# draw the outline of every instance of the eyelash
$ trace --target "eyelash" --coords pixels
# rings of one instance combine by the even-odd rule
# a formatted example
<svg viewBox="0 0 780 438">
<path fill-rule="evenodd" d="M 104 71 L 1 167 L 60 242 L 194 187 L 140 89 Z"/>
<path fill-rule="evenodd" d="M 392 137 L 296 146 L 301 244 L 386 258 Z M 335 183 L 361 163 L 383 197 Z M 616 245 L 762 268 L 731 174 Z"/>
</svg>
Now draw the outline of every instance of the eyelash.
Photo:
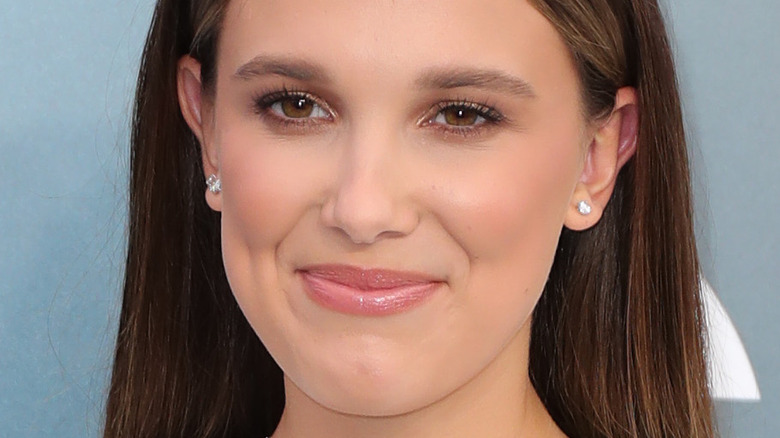
<svg viewBox="0 0 780 438">
<path fill-rule="evenodd" d="M 454 134 L 468 137 L 482 133 L 483 130 L 499 124 L 505 120 L 504 115 L 486 102 L 477 102 L 466 99 L 459 99 L 451 101 L 446 101 L 438 102 L 421 120 L 420 125 L 429 127 L 440 130 L 447 134 Z M 461 126 L 438 123 L 434 121 L 446 110 L 460 110 L 474 111 L 476 116 L 482 118 L 480 122 L 470 125 Z"/>
<path fill-rule="evenodd" d="M 332 120 L 334 116 L 333 111 L 317 97 L 306 91 L 285 88 L 264 92 L 255 96 L 253 106 L 255 113 L 280 126 L 300 129 L 304 129 L 308 126 Z M 276 114 L 272 111 L 272 107 L 276 104 L 292 98 L 304 99 L 320 107 L 329 116 L 325 118 L 299 118 L 283 117 Z"/>
<path fill-rule="evenodd" d="M 270 121 L 282 127 L 298 129 L 304 129 L 332 121 L 335 116 L 334 112 L 320 99 L 311 93 L 301 90 L 289 89 L 285 87 L 278 90 L 267 91 L 259 94 L 255 97 L 253 107 L 255 112 Z M 486 102 L 478 102 L 465 99 L 457 99 L 450 101 L 442 101 L 435 104 L 418 122 L 418 126 L 429 127 L 438 130 L 446 134 L 453 134 L 468 137 L 480 134 L 483 130 L 499 124 L 505 120 L 505 116 Z M 307 117 L 297 118 L 280 116 L 272 110 L 273 106 L 286 100 L 295 98 L 304 99 L 321 108 L 328 116 L 324 117 Z M 476 116 L 482 120 L 471 125 L 457 126 L 444 123 L 437 123 L 436 119 L 447 110 L 459 110 L 474 111 Z"/>
</svg>

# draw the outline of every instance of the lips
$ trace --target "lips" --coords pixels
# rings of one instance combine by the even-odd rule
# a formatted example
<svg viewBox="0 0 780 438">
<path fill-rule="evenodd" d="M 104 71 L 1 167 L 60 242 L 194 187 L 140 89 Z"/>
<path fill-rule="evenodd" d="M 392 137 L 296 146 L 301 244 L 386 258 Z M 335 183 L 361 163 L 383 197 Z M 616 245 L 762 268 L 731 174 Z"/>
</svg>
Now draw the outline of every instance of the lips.
<svg viewBox="0 0 780 438">
<path fill-rule="evenodd" d="M 363 269 L 358 267 L 345 265 L 317 265 L 303 268 L 299 272 L 305 286 L 304 288 L 311 299 L 326 308 L 348 314 L 371 316 L 387 315 L 406 311 L 421 304 L 434 293 L 443 282 L 425 274 L 414 272 L 379 269 Z"/>
</svg>

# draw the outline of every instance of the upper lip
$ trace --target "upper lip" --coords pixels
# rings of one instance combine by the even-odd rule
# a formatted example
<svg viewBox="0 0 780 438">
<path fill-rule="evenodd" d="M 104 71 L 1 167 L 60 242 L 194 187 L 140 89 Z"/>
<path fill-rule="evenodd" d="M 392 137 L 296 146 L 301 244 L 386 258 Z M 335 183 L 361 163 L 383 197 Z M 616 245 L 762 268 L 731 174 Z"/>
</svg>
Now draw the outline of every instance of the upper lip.
<svg viewBox="0 0 780 438">
<path fill-rule="evenodd" d="M 412 271 L 402 271 L 378 268 L 363 268 L 349 265 L 337 264 L 320 264 L 303 267 L 299 270 L 330 281 L 361 290 L 380 290 L 438 282 L 442 281 L 426 274 Z"/>
</svg>

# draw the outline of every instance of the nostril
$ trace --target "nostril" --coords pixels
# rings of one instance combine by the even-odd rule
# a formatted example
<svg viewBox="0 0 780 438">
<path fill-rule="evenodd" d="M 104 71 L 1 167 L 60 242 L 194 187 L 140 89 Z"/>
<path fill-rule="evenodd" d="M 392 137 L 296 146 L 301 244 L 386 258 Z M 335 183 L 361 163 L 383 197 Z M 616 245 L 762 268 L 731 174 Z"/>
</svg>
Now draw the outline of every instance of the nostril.
<svg viewBox="0 0 780 438">
<path fill-rule="evenodd" d="M 381 239 L 402 237 L 411 233 L 417 224 L 417 213 L 413 206 L 402 197 L 395 198 L 385 195 L 379 195 L 376 190 L 347 190 L 341 189 L 323 204 L 321 208 L 321 220 L 324 226 L 340 230 L 355 244 L 371 244 Z"/>
</svg>

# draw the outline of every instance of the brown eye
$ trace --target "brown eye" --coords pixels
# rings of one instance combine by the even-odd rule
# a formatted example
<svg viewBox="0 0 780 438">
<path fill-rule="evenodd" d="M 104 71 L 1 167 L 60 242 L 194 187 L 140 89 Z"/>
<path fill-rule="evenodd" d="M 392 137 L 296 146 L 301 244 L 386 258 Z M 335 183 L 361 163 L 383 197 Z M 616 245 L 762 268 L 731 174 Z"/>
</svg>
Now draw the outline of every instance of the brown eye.
<svg viewBox="0 0 780 438">
<path fill-rule="evenodd" d="M 311 115 L 315 106 L 314 102 L 302 97 L 290 97 L 281 101 L 281 109 L 284 115 L 291 118 L 305 118 Z"/>
<path fill-rule="evenodd" d="M 426 117 L 421 120 L 422 126 L 433 127 L 446 134 L 456 134 L 465 136 L 476 135 L 486 132 L 485 129 L 502 124 L 505 119 L 502 113 L 490 105 L 466 100 L 459 100 L 455 101 L 441 101 L 435 104 Z M 433 118 L 429 115 L 433 113 Z"/>
<path fill-rule="evenodd" d="M 289 95 L 278 98 L 271 102 L 268 108 L 278 116 L 287 119 L 329 118 L 329 114 L 321 105 L 311 98 L 301 95 Z"/>
<path fill-rule="evenodd" d="M 469 108 L 455 106 L 446 108 L 441 111 L 446 124 L 454 126 L 470 126 L 476 124 L 481 117 L 477 110 Z"/>
</svg>

